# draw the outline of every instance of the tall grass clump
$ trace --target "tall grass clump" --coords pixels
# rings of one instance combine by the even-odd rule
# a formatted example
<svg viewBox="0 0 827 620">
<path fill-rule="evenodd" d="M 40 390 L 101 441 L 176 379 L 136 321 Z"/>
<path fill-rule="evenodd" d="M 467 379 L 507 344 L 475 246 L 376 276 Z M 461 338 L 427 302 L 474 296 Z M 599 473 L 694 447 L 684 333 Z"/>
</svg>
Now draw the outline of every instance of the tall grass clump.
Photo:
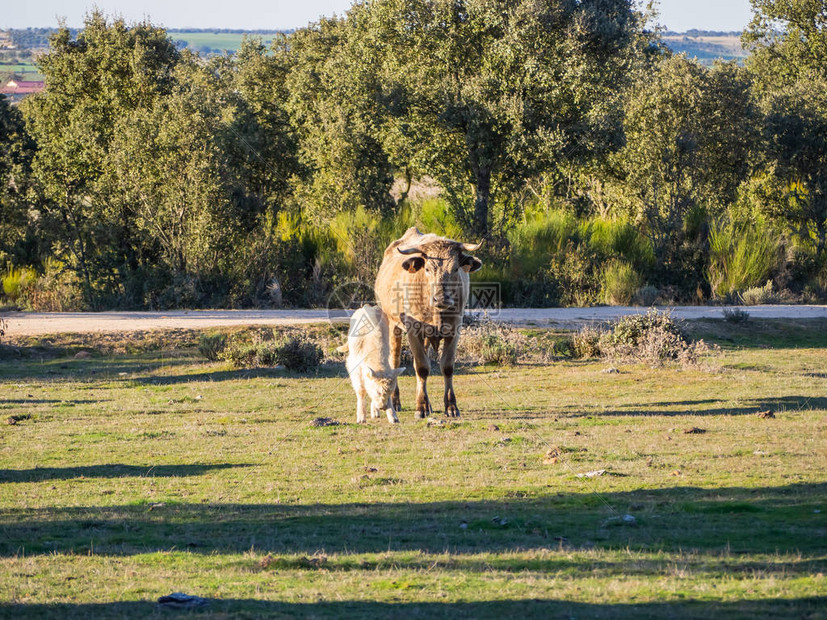
<svg viewBox="0 0 827 620">
<path fill-rule="evenodd" d="M 629 220 L 622 218 L 611 219 L 597 216 L 588 220 L 588 236 L 591 247 L 603 256 L 609 257 L 613 256 L 624 260 L 639 269 L 654 264 L 655 260 L 654 250 L 651 241 L 641 233 L 639 229 Z"/>
<path fill-rule="evenodd" d="M 5 273 L 2 278 L 2 288 L 4 293 L 12 302 L 16 302 L 22 295 L 27 287 L 37 279 L 37 274 L 34 269 L 27 267 L 18 267 L 8 266 Z"/>
<path fill-rule="evenodd" d="M 630 263 L 620 260 L 612 260 L 604 266 L 601 279 L 601 292 L 604 302 L 610 305 L 627 305 L 631 304 L 637 292 L 641 288 L 642 278 Z"/>
<path fill-rule="evenodd" d="M 625 218 L 579 218 L 564 208 L 542 210 L 535 208 L 528 208 L 521 221 L 517 222 L 508 234 L 510 253 L 507 270 L 502 274 L 504 295 L 510 303 L 530 305 L 588 305 L 600 302 L 628 304 L 643 283 L 642 274 L 654 263 L 654 253 L 650 242 Z"/>
<path fill-rule="evenodd" d="M 432 198 L 423 201 L 414 207 L 409 217 L 410 224 L 401 229 L 397 228 L 397 234 L 387 241 L 400 237 L 408 227 L 417 224 L 422 232 L 428 232 L 453 239 L 464 241 L 465 233 L 462 227 L 458 222 L 453 211 L 445 200 L 440 198 Z"/>
<path fill-rule="evenodd" d="M 561 209 L 544 212 L 527 213 L 523 220 L 514 227 L 508 236 L 509 243 L 512 249 L 511 271 L 514 276 L 518 277 L 535 274 L 540 270 L 547 267 L 551 256 L 562 254 L 570 243 L 578 244 L 583 240 L 577 219 L 570 213 Z"/>
<path fill-rule="evenodd" d="M 762 220 L 758 220 L 753 223 L 726 221 L 713 222 L 709 232 L 709 265 L 707 270 L 708 280 L 714 297 L 724 299 L 734 296 L 742 291 L 759 285 L 767 281 L 778 267 L 782 258 L 783 244 L 778 234 Z"/>
<path fill-rule="evenodd" d="M 85 304 L 81 283 L 75 271 L 67 268 L 65 264 L 55 258 L 47 258 L 43 264 L 43 272 L 39 273 L 34 268 L 26 267 L 17 268 L 9 267 L 2 279 L 3 292 L 11 302 L 26 310 L 52 312 L 75 311 L 85 309 Z"/>
</svg>

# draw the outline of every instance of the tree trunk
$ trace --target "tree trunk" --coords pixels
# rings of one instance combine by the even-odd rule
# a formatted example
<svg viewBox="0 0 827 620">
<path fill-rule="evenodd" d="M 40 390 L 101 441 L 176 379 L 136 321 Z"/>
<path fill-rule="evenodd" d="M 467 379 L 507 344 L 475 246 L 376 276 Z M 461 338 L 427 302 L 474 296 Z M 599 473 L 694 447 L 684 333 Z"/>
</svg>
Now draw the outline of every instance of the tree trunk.
<svg viewBox="0 0 827 620">
<path fill-rule="evenodd" d="M 490 167 L 481 166 L 476 168 L 475 172 L 476 180 L 476 195 L 473 220 L 473 232 L 481 238 L 487 236 L 488 232 L 488 217 L 490 197 L 491 173 Z"/>
</svg>

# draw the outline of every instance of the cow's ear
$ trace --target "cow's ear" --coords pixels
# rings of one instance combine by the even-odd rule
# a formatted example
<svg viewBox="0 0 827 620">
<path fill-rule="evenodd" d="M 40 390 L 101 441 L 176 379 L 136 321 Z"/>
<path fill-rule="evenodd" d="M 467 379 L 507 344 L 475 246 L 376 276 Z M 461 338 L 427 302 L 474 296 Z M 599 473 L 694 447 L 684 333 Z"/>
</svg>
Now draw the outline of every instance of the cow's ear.
<svg viewBox="0 0 827 620">
<path fill-rule="evenodd" d="M 402 264 L 402 268 L 410 273 L 414 273 L 423 268 L 425 264 L 425 260 L 422 256 L 417 256 L 406 259 Z"/>
<path fill-rule="evenodd" d="M 462 255 L 460 262 L 460 266 L 467 272 L 475 272 L 479 270 L 482 266 L 482 261 L 476 257 L 468 255 Z"/>
</svg>

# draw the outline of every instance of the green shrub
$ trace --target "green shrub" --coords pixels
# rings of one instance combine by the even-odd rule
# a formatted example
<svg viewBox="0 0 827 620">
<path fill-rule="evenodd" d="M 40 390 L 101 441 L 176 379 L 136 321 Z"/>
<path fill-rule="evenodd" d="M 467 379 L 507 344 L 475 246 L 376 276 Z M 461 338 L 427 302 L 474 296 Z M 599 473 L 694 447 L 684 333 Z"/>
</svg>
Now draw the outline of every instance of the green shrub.
<svg viewBox="0 0 827 620">
<path fill-rule="evenodd" d="M 601 278 L 601 295 L 604 302 L 610 305 L 630 305 L 636 292 L 640 289 L 642 282 L 641 277 L 631 265 L 623 261 L 613 260 L 604 267 Z"/>
<path fill-rule="evenodd" d="M 210 361 L 215 361 L 219 359 L 222 353 L 225 349 L 227 345 L 227 335 L 219 333 L 211 333 L 207 334 L 201 334 L 198 343 L 198 353 Z"/>
<path fill-rule="evenodd" d="M 646 285 L 637 290 L 634 296 L 633 301 L 634 304 L 648 307 L 654 305 L 661 291 L 656 287 L 650 285 Z"/>
<path fill-rule="evenodd" d="M 762 287 L 755 287 L 744 290 L 740 295 L 742 300 L 745 305 L 752 305 L 771 304 L 778 303 L 780 297 L 773 290 L 773 284 L 772 280 L 768 280 L 766 284 Z"/>
<path fill-rule="evenodd" d="M 322 349 L 318 344 L 303 336 L 289 337 L 279 343 L 276 349 L 276 359 L 289 370 L 304 373 L 318 366 L 324 357 Z"/>
<path fill-rule="evenodd" d="M 271 367 L 278 365 L 278 356 L 276 343 L 272 341 L 258 342 L 242 342 L 231 339 L 225 348 L 219 355 L 219 359 L 226 361 L 235 368 L 248 368 Z"/>
<path fill-rule="evenodd" d="M 256 334 L 252 341 L 246 341 L 239 338 L 230 338 L 226 346 L 219 354 L 219 359 L 226 361 L 236 368 L 247 368 L 270 367 L 282 365 L 289 370 L 304 373 L 318 366 L 324 357 L 322 349 L 319 345 L 306 336 L 302 335 L 282 337 L 276 334 L 275 339 L 264 334 Z"/>
<path fill-rule="evenodd" d="M 709 266 L 706 273 L 714 297 L 727 299 L 738 293 L 766 281 L 778 267 L 781 261 L 783 247 L 778 234 L 762 221 L 758 220 L 754 223 L 719 222 L 712 225 L 709 232 Z"/>
<path fill-rule="evenodd" d="M 728 322 L 735 323 L 746 323 L 750 317 L 749 312 L 739 308 L 723 308 L 723 315 L 724 319 Z"/>
</svg>

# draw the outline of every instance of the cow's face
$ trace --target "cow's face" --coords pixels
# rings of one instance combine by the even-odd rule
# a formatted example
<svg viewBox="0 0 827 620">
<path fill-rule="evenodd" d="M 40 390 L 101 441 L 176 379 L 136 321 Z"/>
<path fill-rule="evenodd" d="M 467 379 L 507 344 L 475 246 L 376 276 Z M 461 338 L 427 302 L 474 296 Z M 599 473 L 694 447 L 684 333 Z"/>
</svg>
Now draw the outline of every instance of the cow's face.
<svg viewBox="0 0 827 620">
<path fill-rule="evenodd" d="M 424 246 L 399 252 L 410 255 L 402 262 L 402 268 L 411 273 L 423 271 L 427 281 L 429 294 L 427 304 L 439 310 L 458 310 L 462 297 L 462 282 L 460 271 L 473 272 L 481 268 L 482 262 L 477 258 L 466 253 L 464 244 L 446 240 L 428 244 Z"/>
</svg>

